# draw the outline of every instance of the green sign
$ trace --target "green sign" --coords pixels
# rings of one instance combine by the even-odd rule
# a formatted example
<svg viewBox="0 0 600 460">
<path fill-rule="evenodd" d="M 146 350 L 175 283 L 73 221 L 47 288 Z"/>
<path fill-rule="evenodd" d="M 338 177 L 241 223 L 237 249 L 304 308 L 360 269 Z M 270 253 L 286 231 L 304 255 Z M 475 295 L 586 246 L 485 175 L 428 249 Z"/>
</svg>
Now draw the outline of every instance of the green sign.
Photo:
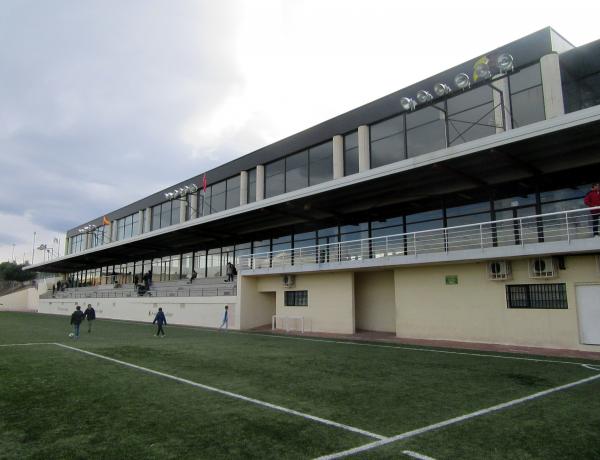
<svg viewBox="0 0 600 460">
<path fill-rule="evenodd" d="M 456 275 L 447 275 L 445 278 L 445 284 L 448 285 L 457 285 L 458 283 L 458 276 Z"/>
</svg>

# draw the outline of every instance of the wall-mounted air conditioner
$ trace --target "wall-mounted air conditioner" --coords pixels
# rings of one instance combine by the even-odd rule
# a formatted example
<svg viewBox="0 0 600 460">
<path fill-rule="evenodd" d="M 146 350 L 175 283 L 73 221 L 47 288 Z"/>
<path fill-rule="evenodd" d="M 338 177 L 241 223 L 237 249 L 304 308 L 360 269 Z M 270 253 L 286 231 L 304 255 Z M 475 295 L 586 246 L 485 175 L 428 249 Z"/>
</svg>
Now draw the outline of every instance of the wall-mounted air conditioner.
<svg viewBox="0 0 600 460">
<path fill-rule="evenodd" d="M 293 287 L 295 284 L 295 275 L 284 274 L 282 278 L 284 287 L 289 288 Z"/>
<path fill-rule="evenodd" d="M 510 261 L 502 260 L 497 260 L 493 261 L 489 261 L 487 264 L 488 278 L 489 280 L 498 281 L 508 280 L 512 279 L 512 274 L 511 265 Z"/>
<path fill-rule="evenodd" d="M 530 278 L 552 278 L 557 276 L 557 269 L 555 265 L 554 259 L 551 257 L 537 257 L 529 260 L 529 272 Z"/>
</svg>

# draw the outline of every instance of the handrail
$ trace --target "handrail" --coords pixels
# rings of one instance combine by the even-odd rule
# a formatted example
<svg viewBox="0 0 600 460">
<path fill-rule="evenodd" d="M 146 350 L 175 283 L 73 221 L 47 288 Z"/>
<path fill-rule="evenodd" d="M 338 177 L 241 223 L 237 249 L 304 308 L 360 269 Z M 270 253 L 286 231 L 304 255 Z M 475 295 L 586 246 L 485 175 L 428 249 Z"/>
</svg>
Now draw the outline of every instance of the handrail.
<svg viewBox="0 0 600 460">
<path fill-rule="evenodd" d="M 237 296 L 237 286 L 232 286 L 202 287 L 186 287 L 155 289 L 151 289 L 142 296 L 139 296 L 137 291 L 133 289 L 125 289 L 109 290 L 105 289 L 89 290 L 89 289 L 80 291 L 75 288 L 71 288 L 65 291 L 61 291 L 54 294 L 48 293 L 41 296 L 41 298 L 54 298 L 58 299 L 71 298 L 126 298 L 149 297 L 197 297 L 220 296 Z"/>
<path fill-rule="evenodd" d="M 591 215 L 600 214 L 600 207 L 594 207 L 512 218 L 446 227 L 368 238 L 251 254 L 240 257 L 240 270 L 325 263 L 368 259 L 401 255 L 417 255 L 425 253 L 447 253 L 461 250 L 512 245 L 521 245 L 551 241 L 565 241 L 569 243 L 574 239 L 591 237 L 592 222 Z"/>
</svg>

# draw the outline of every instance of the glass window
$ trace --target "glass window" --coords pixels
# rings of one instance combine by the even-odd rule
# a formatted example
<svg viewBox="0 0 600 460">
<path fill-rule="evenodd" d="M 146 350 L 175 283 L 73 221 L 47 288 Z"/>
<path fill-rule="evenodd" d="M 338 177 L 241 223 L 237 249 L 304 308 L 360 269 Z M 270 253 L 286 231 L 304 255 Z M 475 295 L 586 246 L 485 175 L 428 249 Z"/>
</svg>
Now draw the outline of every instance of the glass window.
<svg viewBox="0 0 600 460">
<path fill-rule="evenodd" d="M 294 246 L 295 248 L 299 247 L 303 247 L 312 246 L 316 245 L 316 234 L 315 230 L 310 232 L 294 234 Z"/>
<path fill-rule="evenodd" d="M 545 115 L 540 68 L 540 64 L 535 64 L 519 71 L 509 77 L 511 97 L 511 107 L 513 127 L 518 127 L 546 119 Z"/>
<path fill-rule="evenodd" d="M 251 203 L 256 201 L 256 168 L 254 168 L 248 171 L 248 189 L 247 193 L 248 199 L 248 203 Z"/>
<path fill-rule="evenodd" d="M 169 201 L 167 202 L 162 203 L 161 208 L 160 224 L 160 228 L 168 227 L 171 223 L 171 202 Z"/>
<path fill-rule="evenodd" d="M 190 279 L 192 273 L 193 265 L 193 253 L 187 253 L 182 255 L 181 262 L 181 278 L 184 279 Z"/>
<path fill-rule="evenodd" d="M 333 150 L 332 141 L 329 141 L 309 149 L 309 159 L 310 163 L 309 167 L 310 175 L 309 185 L 315 185 L 327 181 L 332 180 L 333 176 Z"/>
<path fill-rule="evenodd" d="M 285 291 L 285 306 L 308 306 L 308 291 L 304 290 L 305 291 Z"/>
<path fill-rule="evenodd" d="M 132 215 L 132 236 L 136 236 L 140 234 L 140 230 L 139 213 L 136 213 Z"/>
<path fill-rule="evenodd" d="M 434 210 L 428 211 L 412 214 L 406 216 L 406 223 L 413 223 L 423 221 L 436 219 L 440 219 L 443 217 L 443 213 L 442 209 L 438 209 Z"/>
<path fill-rule="evenodd" d="M 284 193 L 285 189 L 285 160 L 283 159 L 265 165 L 265 194 L 266 198 L 278 195 Z"/>
<path fill-rule="evenodd" d="M 206 277 L 206 266 L 207 262 L 206 251 L 202 250 L 203 251 L 196 251 L 194 254 L 194 269 L 196 270 L 198 278 L 202 278 Z"/>
<path fill-rule="evenodd" d="M 534 87 L 542 84 L 540 66 L 540 64 L 536 64 L 520 70 L 517 72 L 510 75 L 509 80 L 511 93 L 516 93 L 526 89 Z"/>
<path fill-rule="evenodd" d="M 180 210 L 182 202 L 181 200 L 177 199 L 176 199 L 172 201 L 171 206 L 171 220 L 169 225 L 174 225 L 180 223 Z"/>
<path fill-rule="evenodd" d="M 211 208 L 211 212 L 214 213 L 219 212 L 225 210 L 226 200 L 226 181 L 222 181 L 212 185 Z"/>
<path fill-rule="evenodd" d="M 340 227 L 340 241 L 347 241 L 364 239 L 369 237 L 368 227 L 369 229 L 368 223 L 363 223 L 355 225 L 346 225 Z"/>
<path fill-rule="evenodd" d="M 433 107 L 427 107 L 406 115 L 407 137 L 407 156 L 412 157 L 441 149 L 446 147 L 446 134 L 444 116 L 442 112 Z"/>
<path fill-rule="evenodd" d="M 566 286 L 563 282 L 562 284 L 533 284 L 511 285 L 506 285 L 507 308 L 513 308 L 555 309 L 568 309 Z"/>
<path fill-rule="evenodd" d="M 221 275 L 221 248 L 213 248 L 208 251 L 207 258 L 207 277 L 215 277 Z"/>
<path fill-rule="evenodd" d="M 372 125 L 370 126 L 370 133 L 371 167 L 376 167 L 398 161 L 405 158 L 404 133 L 404 114 Z"/>
<path fill-rule="evenodd" d="M 496 125 L 492 92 L 490 86 L 484 86 L 458 95 L 448 101 L 448 118 L 449 140 L 450 145 L 456 145 L 483 137 L 495 134 L 496 130 Z"/>
<path fill-rule="evenodd" d="M 357 130 L 351 133 L 344 136 L 344 174 L 345 176 L 357 173 L 359 172 L 358 140 Z"/>
<path fill-rule="evenodd" d="M 205 191 L 202 191 L 202 201 L 201 199 L 202 207 L 202 215 L 205 216 L 211 214 L 211 200 L 212 186 L 208 186 Z"/>
<path fill-rule="evenodd" d="M 227 179 L 226 184 L 227 195 L 226 202 L 226 208 L 229 209 L 237 207 L 240 205 L 240 174 L 231 178 Z"/>
<path fill-rule="evenodd" d="M 446 216 L 449 217 L 459 216 L 477 213 L 490 210 L 490 201 L 484 201 L 486 202 L 473 203 L 465 205 L 453 207 L 448 207 L 446 210 Z"/>
<path fill-rule="evenodd" d="M 291 235 L 286 235 L 286 236 L 275 238 L 272 241 L 272 251 L 277 251 L 281 250 L 290 249 L 291 247 Z"/>
<path fill-rule="evenodd" d="M 285 162 L 286 173 L 285 176 L 285 182 L 286 192 L 297 190 L 308 186 L 308 151 L 306 150 L 286 157 Z"/>
</svg>

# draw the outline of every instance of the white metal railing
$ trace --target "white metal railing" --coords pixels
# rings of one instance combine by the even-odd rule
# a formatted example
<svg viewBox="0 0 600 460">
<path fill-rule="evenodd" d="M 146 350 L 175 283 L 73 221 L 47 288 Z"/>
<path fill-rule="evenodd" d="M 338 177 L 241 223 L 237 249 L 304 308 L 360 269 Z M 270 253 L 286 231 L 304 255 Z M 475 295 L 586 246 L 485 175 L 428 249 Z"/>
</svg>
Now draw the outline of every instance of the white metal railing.
<svg viewBox="0 0 600 460">
<path fill-rule="evenodd" d="M 346 262 L 397 256 L 418 256 L 423 254 L 456 252 L 464 250 L 493 248 L 519 245 L 524 246 L 536 243 L 567 241 L 593 237 L 593 221 L 592 214 L 600 215 L 600 207 L 596 207 L 499 220 L 473 224 L 356 240 L 246 255 L 240 256 L 239 269 L 246 270 L 268 268 L 299 267 L 311 264 Z"/>
</svg>

